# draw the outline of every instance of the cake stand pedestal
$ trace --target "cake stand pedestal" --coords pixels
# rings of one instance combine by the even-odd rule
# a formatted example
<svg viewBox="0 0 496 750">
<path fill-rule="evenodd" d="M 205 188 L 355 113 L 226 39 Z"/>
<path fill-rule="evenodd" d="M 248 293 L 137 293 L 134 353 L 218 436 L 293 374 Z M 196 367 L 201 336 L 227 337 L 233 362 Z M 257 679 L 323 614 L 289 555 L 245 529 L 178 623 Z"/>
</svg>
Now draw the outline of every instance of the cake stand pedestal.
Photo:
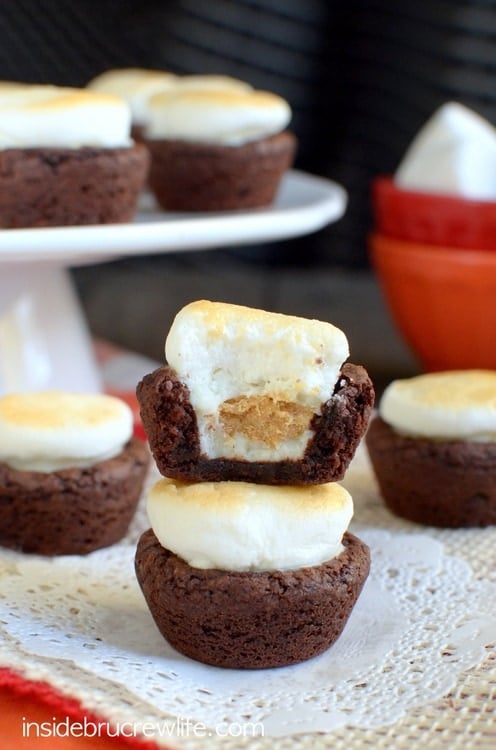
<svg viewBox="0 0 496 750">
<path fill-rule="evenodd" d="M 86 392 L 97 392 L 101 390 L 101 381 L 93 355 L 91 340 L 69 273 L 65 268 L 53 263 L 16 264 L 0 266 L 0 393 L 39 390 L 48 388 Z"/>
<path fill-rule="evenodd" d="M 272 242 L 315 232 L 341 217 L 346 209 L 347 195 L 342 187 L 331 181 L 292 170 L 283 180 L 274 204 L 266 209 L 248 211 L 191 215 L 159 212 L 150 194 L 144 193 L 135 222 L 124 225 L 113 225 L 0 230 L 0 393 L 49 389 L 95 392 L 101 391 L 101 382 L 86 321 L 71 282 L 68 267 L 143 254 L 173 252 Z"/>
</svg>

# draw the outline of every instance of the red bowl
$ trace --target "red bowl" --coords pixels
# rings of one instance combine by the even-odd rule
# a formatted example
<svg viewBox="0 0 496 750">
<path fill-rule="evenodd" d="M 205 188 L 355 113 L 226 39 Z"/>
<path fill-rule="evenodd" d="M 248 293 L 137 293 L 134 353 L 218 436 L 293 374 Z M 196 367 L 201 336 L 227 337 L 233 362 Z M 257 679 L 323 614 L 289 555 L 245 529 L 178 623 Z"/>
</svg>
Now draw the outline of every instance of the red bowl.
<svg viewBox="0 0 496 750">
<path fill-rule="evenodd" d="M 485 250 L 468 250 L 407 242 L 375 233 L 370 237 L 369 246 L 372 265 L 377 275 L 393 320 L 404 339 L 418 359 L 426 371 L 481 368 L 496 370 L 496 253 Z"/>
<path fill-rule="evenodd" d="M 372 204 L 375 228 L 380 234 L 408 241 L 440 246 L 467 248 L 477 248 L 483 250 L 496 250 L 496 202 L 473 200 L 442 194 L 427 193 L 408 190 L 398 187 L 391 176 L 379 176 L 372 181 Z"/>
</svg>

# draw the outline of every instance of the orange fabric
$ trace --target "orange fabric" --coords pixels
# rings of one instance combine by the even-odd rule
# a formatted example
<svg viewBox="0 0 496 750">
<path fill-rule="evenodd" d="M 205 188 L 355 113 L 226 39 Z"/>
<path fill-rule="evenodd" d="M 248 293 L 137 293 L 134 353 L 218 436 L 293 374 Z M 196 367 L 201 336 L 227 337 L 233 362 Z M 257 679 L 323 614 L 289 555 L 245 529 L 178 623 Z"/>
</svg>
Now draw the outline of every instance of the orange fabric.
<svg viewBox="0 0 496 750">
<path fill-rule="evenodd" d="M 26 681 L 8 669 L 0 669 L 0 747 L 4 750 L 42 750 L 109 750 L 156 750 L 156 744 L 150 741 L 142 741 L 134 737 L 114 737 L 111 729 L 109 737 L 102 731 L 102 736 L 73 736 L 76 734 L 83 735 L 83 730 L 78 728 L 85 719 L 95 725 L 103 720 L 84 711 L 78 702 L 59 694 L 46 683 Z M 44 736 L 41 728 L 43 724 L 50 727 L 57 723 L 59 735 L 67 734 L 70 736 Z M 90 729 L 87 734 L 92 734 Z"/>
</svg>

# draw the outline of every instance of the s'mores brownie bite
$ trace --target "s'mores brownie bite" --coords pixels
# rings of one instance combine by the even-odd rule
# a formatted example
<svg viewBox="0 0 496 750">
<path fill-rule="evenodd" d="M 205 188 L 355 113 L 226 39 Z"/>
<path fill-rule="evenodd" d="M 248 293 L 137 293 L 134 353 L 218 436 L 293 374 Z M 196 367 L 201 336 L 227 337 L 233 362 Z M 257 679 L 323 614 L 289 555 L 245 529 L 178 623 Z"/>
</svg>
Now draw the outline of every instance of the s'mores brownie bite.
<svg viewBox="0 0 496 750">
<path fill-rule="evenodd" d="M 406 379 L 393 381 L 385 390 L 379 405 L 379 413 L 372 419 L 366 438 L 366 443 L 382 496 L 388 508 L 397 515 L 418 523 L 440 527 L 481 527 L 496 524 L 496 372 L 484 370 L 465 370 L 429 373 Z"/>
<path fill-rule="evenodd" d="M 282 177 L 293 163 L 296 147 L 296 137 L 288 128 L 291 118 L 291 107 L 283 98 L 271 92 L 255 90 L 236 79 L 210 81 L 187 76 L 173 90 L 153 95 L 149 101 L 150 121 L 144 132 L 144 140 L 150 150 L 151 160 L 149 183 L 160 206 L 165 210 L 182 211 L 220 211 L 261 207 L 271 204 L 274 199 Z"/>
<path fill-rule="evenodd" d="M 187 483 L 163 478 L 150 490 L 147 509 L 152 527 L 140 537 L 136 553 L 136 575 L 151 613 L 160 632 L 173 647 L 190 658 L 219 667 L 246 669 L 278 667 L 304 661 L 321 653 L 339 638 L 368 576 L 370 563 L 368 546 L 346 530 L 353 512 L 352 500 L 344 488 L 335 483 L 304 487 L 277 487 L 238 482 L 211 482 Z"/>
<path fill-rule="evenodd" d="M 200 300 L 187 305 L 175 317 L 166 340 L 165 350 L 167 365 L 144 377 L 137 388 L 142 421 L 159 471 L 165 476 L 192 481 L 240 480 L 266 484 L 313 484 L 334 481 L 342 478 L 366 429 L 374 398 L 373 384 L 363 367 L 346 362 L 349 352 L 347 338 L 342 331 L 329 323 L 263 311 L 241 306 Z"/>
<path fill-rule="evenodd" d="M 84 554 L 115 543 L 125 535 L 138 503 L 149 462 L 149 454 L 145 442 L 132 437 L 133 417 L 130 408 L 121 400 L 111 396 L 51 391 L 30 393 L 15 393 L 0 397 L 0 545 L 23 552 L 47 555 Z"/>
<path fill-rule="evenodd" d="M 20 85 L 0 88 L 0 227 L 10 228 L 117 223 L 130 221 L 135 213 L 139 196 L 148 172 L 149 154 L 144 146 L 134 143 L 130 136 L 131 119 L 128 105 L 120 98 L 87 90 L 44 85 Z"/>
</svg>

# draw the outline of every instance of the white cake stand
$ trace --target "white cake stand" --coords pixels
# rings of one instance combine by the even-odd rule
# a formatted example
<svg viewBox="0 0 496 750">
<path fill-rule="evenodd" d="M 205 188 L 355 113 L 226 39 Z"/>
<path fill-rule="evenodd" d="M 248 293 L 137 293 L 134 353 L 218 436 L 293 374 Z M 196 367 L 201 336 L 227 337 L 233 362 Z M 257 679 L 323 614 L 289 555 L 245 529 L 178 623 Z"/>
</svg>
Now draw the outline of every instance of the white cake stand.
<svg viewBox="0 0 496 750">
<path fill-rule="evenodd" d="M 187 251 L 276 241 L 309 234 L 339 219 L 346 210 L 347 196 L 343 188 L 332 181 L 293 170 L 283 180 L 275 202 L 270 208 L 250 211 L 208 214 L 180 214 L 160 212 L 150 195 L 144 193 L 137 217 L 132 224 L 54 228 L 0 230 L 0 393 L 56 388 L 84 392 L 98 392 L 102 386 L 94 358 L 89 331 L 67 269 L 72 266 L 92 264 L 133 255 Z"/>
</svg>

